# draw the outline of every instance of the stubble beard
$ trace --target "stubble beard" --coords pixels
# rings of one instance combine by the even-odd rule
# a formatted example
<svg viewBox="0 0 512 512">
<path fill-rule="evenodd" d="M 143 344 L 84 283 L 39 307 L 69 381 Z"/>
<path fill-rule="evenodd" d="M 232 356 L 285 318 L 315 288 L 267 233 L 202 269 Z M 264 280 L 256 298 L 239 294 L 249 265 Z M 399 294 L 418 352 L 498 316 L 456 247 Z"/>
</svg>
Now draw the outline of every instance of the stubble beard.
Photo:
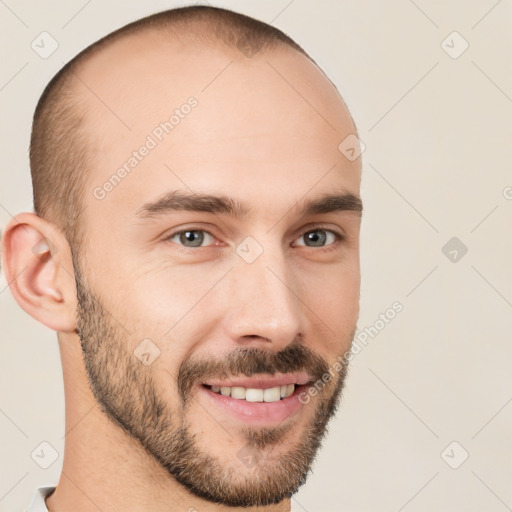
<svg viewBox="0 0 512 512">
<path fill-rule="evenodd" d="M 202 449 L 200 440 L 185 416 L 193 400 L 189 392 L 202 375 L 219 375 L 218 370 L 242 369 L 245 374 L 264 372 L 306 370 L 318 378 L 329 371 L 326 362 L 301 345 L 291 345 L 278 354 L 252 349 L 237 350 L 227 362 L 206 360 L 181 362 L 177 383 L 182 405 L 179 410 L 171 411 L 167 402 L 163 400 L 150 369 L 142 364 L 127 347 L 127 334 L 111 316 L 98 299 L 86 286 L 78 265 L 74 263 L 78 299 L 77 328 L 90 387 L 101 409 L 109 419 L 140 443 L 146 452 L 164 468 L 170 476 L 194 495 L 212 502 L 234 507 L 269 506 L 291 497 L 305 482 L 316 455 L 327 432 L 327 425 L 338 409 L 347 372 L 347 362 L 343 358 L 344 363 L 336 378 L 305 407 L 317 407 L 311 419 L 302 429 L 299 442 L 291 445 L 288 451 L 278 457 L 272 456 L 272 448 L 286 442 L 287 434 L 300 427 L 291 422 L 272 427 L 246 427 L 233 431 L 233 437 L 241 438 L 240 447 L 228 465 L 212 452 Z M 205 446 L 215 446 L 215 440 L 209 440 Z"/>
</svg>

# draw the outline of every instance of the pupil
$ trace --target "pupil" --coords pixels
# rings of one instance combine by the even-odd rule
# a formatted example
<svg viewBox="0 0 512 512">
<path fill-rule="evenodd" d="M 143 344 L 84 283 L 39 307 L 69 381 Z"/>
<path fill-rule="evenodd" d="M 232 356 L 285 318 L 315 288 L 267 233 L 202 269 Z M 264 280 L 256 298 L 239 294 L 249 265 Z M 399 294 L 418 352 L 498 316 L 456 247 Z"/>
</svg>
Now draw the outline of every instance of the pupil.
<svg viewBox="0 0 512 512">
<path fill-rule="evenodd" d="M 310 242 L 308 245 L 313 246 L 323 246 L 326 240 L 326 235 L 324 231 L 312 231 L 307 234 L 307 241 Z"/>
<path fill-rule="evenodd" d="M 180 238 L 182 243 L 190 247 L 196 247 L 201 246 L 203 241 L 204 237 L 203 233 L 198 231 L 186 231 L 181 234 Z"/>
</svg>

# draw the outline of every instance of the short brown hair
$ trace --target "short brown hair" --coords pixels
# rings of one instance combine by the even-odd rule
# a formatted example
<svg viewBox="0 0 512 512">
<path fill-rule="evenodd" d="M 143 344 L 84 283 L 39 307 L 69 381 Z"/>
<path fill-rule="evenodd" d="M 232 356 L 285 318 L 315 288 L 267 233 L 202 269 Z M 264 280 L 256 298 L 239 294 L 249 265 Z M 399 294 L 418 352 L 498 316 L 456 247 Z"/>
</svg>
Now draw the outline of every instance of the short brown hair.
<svg viewBox="0 0 512 512">
<path fill-rule="evenodd" d="M 30 146 L 30 164 L 33 188 L 34 211 L 41 217 L 53 223 L 62 230 L 72 247 L 78 251 L 83 238 L 83 223 L 80 219 L 84 206 L 85 184 L 88 170 L 93 163 L 93 155 L 88 138 L 86 121 L 86 110 L 78 99 L 74 89 L 75 76 L 80 64 L 92 57 L 105 46 L 127 36 L 153 29 L 186 28 L 187 33 L 199 41 L 203 40 L 220 43 L 232 48 L 237 48 L 247 55 L 253 54 L 261 50 L 270 50 L 279 45 L 286 45 L 300 52 L 313 61 L 305 51 L 283 32 L 265 23 L 232 11 L 206 6 L 192 6 L 168 10 L 135 21 L 109 34 L 86 48 L 65 65 L 50 81 L 41 96 L 34 113 Z"/>
</svg>

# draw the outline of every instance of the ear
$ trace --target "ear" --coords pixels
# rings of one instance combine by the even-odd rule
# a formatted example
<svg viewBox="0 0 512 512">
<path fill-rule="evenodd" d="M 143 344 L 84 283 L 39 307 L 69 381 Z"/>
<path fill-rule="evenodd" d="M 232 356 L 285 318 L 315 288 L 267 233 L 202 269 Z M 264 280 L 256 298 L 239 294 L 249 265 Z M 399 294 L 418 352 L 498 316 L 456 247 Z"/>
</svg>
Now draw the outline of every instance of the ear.
<svg viewBox="0 0 512 512">
<path fill-rule="evenodd" d="M 8 223 L 2 235 L 2 267 L 14 298 L 25 311 L 41 323 L 58 332 L 74 332 L 76 327 L 76 309 L 77 305 L 76 288 L 70 246 L 63 234 L 53 225 L 33 213 L 24 212 L 19 214 Z"/>
</svg>

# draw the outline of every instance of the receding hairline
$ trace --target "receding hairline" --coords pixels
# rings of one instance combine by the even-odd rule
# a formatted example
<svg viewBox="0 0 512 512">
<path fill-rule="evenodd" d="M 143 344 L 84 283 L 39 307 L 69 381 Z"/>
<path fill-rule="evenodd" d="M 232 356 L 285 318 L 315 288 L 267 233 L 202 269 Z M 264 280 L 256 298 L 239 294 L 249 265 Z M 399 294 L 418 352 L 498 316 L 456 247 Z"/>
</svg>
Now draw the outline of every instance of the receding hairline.
<svg viewBox="0 0 512 512">
<path fill-rule="evenodd" d="M 233 33 L 226 30 L 222 30 L 217 22 L 226 23 L 232 20 L 244 20 L 252 24 L 261 24 L 268 33 L 268 39 L 262 38 L 258 40 L 249 37 L 245 43 L 259 46 L 258 51 L 274 49 L 280 44 L 294 49 L 316 64 L 305 50 L 288 36 L 278 29 L 258 20 L 237 12 L 216 7 L 206 6 L 189 6 L 160 12 L 147 16 L 129 23 L 102 37 L 80 52 L 60 69 L 47 85 L 40 98 L 36 110 L 45 103 L 45 99 L 52 91 L 52 86 L 63 80 L 72 78 L 74 72 L 84 63 L 92 60 L 103 49 L 130 37 L 150 33 L 157 34 L 165 30 L 173 31 L 173 36 L 196 40 L 197 42 L 206 41 L 216 44 L 224 43 L 226 49 L 235 47 L 241 43 L 232 37 Z M 180 27 L 193 28 L 197 29 L 180 34 Z M 211 30 L 202 31 L 196 30 L 203 25 Z M 244 35 L 240 35 L 243 43 Z"/>
</svg>

